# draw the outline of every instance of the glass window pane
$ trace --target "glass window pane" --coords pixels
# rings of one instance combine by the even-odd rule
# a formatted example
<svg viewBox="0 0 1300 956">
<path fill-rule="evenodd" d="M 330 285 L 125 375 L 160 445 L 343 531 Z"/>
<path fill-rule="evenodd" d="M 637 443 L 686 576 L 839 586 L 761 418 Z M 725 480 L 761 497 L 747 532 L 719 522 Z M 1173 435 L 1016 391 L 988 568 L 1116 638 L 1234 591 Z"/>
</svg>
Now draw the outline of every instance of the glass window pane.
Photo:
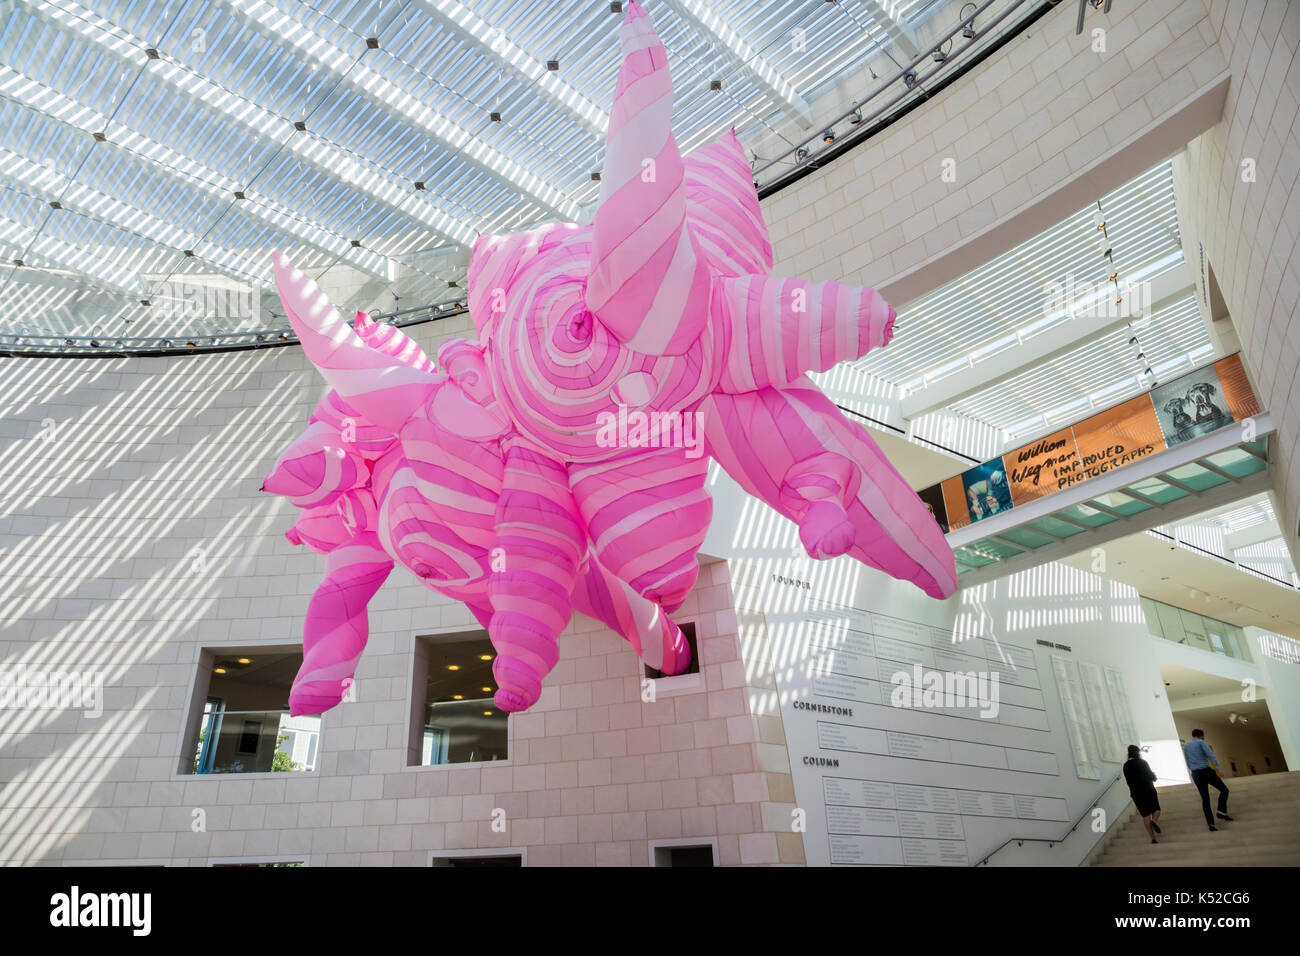
<svg viewBox="0 0 1300 956">
<path fill-rule="evenodd" d="M 486 633 L 476 636 L 447 639 L 428 638 L 424 644 L 427 661 L 423 727 L 419 744 L 421 764 L 426 765 L 503 760 L 507 758 L 507 737 L 508 715 L 498 708 L 493 698 L 496 688 L 492 667 L 495 651 Z"/>
<path fill-rule="evenodd" d="M 1124 515 L 1130 515 L 1149 509 L 1151 506 L 1142 501 L 1119 492 L 1113 492 L 1093 498 L 1092 501 Z"/>
<path fill-rule="evenodd" d="M 1226 483 L 1227 479 L 1208 470 L 1193 462 L 1168 471 L 1168 476 L 1198 491 L 1204 490 Z"/>
<path fill-rule="evenodd" d="M 1109 515 L 1085 504 L 1070 506 L 1061 510 L 1059 514 L 1079 523 L 1094 527 L 1109 523 L 1115 519 Z"/>
<path fill-rule="evenodd" d="M 1037 528 L 1061 538 L 1069 537 L 1084 532 L 1081 528 L 1049 515 L 1027 523 L 1026 527 Z"/>
<path fill-rule="evenodd" d="M 999 533 L 999 537 L 1007 539 L 1014 544 L 1019 545 L 1031 550 L 1053 543 L 1054 539 L 1048 536 L 1037 533 L 1027 526 L 1015 527 Z"/>
<path fill-rule="evenodd" d="M 1166 639 L 1179 643 L 1186 643 L 1186 635 L 1183 628 L 1182 619 L 1178 609 L 1164 604 L 1158 604 L 1157 608 L 1163 634 Z"/>
<path fill-rule="evenodd" d="M 1153 477 L 1134 483 L 1131 487 L 1139 493 L 1161 504 L 1187 496 L 1186 492 L 1159 479 Z"/>
<path fill-rule="evenodd" d="M 1266 468 L 1267 463 L 1239 448 L 1233 448 L 1207 456 L 1204 460 L 1236 477 L 1244 477 Z"/>
</svg>

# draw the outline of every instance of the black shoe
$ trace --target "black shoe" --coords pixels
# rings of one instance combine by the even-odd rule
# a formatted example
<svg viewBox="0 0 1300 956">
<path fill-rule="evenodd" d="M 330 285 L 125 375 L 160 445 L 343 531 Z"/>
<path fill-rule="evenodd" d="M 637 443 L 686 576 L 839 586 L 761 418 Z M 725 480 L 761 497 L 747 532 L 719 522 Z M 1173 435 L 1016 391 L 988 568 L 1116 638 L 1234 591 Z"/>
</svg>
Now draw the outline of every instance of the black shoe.
<svg viewBox="0 0 1300 956">
<path fill-rule="evenodd" d="M 1158 842 L 1156 839 L 1152 838 L 1151 843 L 1153 844 L 1157 844 Z"/>
<path fill-rule="evenodd" d="M 1155 833 L 1159 834 L 1162 832 L 1159 826 L 1153 822 L 1152 826 Z"/>
<path fill-rule="evenodd" d="M 1209 831 L 1213 832 L 1217 832 L 1218 828 L 1213 825 L 1209 825 Z"/>
<path fill-rule="evenodd" d="M 1218 818 L 1229 822 L 1234 821 L 1232 817 L 1225 813 L 1220 812 L 1216 814 Z"/>
</svg>

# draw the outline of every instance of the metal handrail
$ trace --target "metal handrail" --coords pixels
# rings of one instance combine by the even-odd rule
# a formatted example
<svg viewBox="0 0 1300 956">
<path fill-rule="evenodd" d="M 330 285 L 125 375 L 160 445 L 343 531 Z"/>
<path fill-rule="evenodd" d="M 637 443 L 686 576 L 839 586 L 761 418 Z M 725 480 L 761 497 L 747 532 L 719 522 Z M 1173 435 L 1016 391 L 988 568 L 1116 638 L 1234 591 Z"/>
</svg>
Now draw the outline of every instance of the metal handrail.
<svg viewBox="0 0 1300 956">
<path fill-rule="evenodd" d="M 144 336 L 104 335 L 36 335 L 24 332 L 0 336 L 0 356 L 113 358 L 128 356 L 169 356 L 281 347 L 297 344 L 298 338 L 290 327 L 282 327 L 236 332 Z M 374 321 L 401 328 L 468 313 L 468 307 L 464 296 L 387 313 L 368 313 Z"/>
<path fill-rule="evenodd" d="M 1015 842 L 1019 846 L 1029 842 L 1047 843 L 1050 847 L 1063 842 L 1076 830 L 1079 825 L 1105 797 L 1116 783 L 1123 777 L 1122 768 L 1060 838 L 1026 837 L 1011 837 L 985 856 L 976 866 L 986 865 L 991 858 L 1011 843 Z"/>
</svg>

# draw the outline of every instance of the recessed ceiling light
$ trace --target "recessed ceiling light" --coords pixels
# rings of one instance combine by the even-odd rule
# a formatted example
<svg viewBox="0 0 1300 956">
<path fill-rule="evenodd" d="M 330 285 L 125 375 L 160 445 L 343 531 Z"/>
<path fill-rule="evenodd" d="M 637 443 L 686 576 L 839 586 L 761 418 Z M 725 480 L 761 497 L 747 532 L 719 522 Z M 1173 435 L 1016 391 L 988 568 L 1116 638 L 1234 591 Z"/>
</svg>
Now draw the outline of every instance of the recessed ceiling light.
<svg viewBox="0 0 1300 956">
<path fill-rule="evenodd" d="M 458 695 L 453 695 L 452 699 L 455 700 L 464 700 L 463 695 L 456 694 Z"/>
<path fill-rule="evenodd" d="M 226 674 L 227 672 L 226 668 L 218 667 L 214 669 L 214 673 L 219 674 Z"/>
<path fill-rule="evenodd" d="M 251 659 L 246 657 L 241 657 L 237 659 L 237 663 L 243 664 L 247 664 L 251 663 Z"/>
<path fill-rule="evenodd" d="M 480 689 L 484 692 L 488 692 L 489 694 L 492 690 L 493 689 L 489 686 L 485 686 Z"/>
<path fill-rule="evenodd" d="M 488 716 L 492 716 L 494 712 L 490 710 L 485 710 L 484 712 L 483 710 L 483 715 Z"/>
<path fill-rule="evenodd" d="M 461 667 L 458 665 L 453 665 L 447 665 L 447 669 L 450 671 L 458 671 Z"/>
<path fill-rule="evenodd" d="M 493 655 L 484 653 L 480 655 L 480 660 L 489 661 L 493 659 Z"/>
</svg>

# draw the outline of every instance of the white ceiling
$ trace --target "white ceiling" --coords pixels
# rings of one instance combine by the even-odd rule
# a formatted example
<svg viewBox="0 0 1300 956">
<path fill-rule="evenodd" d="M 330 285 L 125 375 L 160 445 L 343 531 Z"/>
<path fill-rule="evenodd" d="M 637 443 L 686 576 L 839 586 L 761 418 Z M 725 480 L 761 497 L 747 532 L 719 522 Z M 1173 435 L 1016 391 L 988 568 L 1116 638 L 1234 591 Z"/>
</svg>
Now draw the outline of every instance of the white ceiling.
<svg viewBox="0 0 1300 956">
<path fill-rule="evenodd" d="M 1157 382 L 1205 363 L 1215 354 L 1209 331 L 1200 315 L 1184 259 L 1175 204 L 1172 161 L 1165 161 L 1105 196 L 1099 197 L 1119 282 L 1149 283 L 1178 270 L 1188 277 L 1186 290 L 1169 298 L 1148 317 L 1117 323 L 1105 334 L 1086 338 L 1064 353 L 1005 374 L 991 374 L 981 363 L 1048 338 L 1069 339 L 1078 324 L 1068 311 L 1052 305 L 1049 284 L 1093 284 L 1109 293 L 1111 264 L 1101 256 L 1095 219 L 1097 207 L 1092 204 L 1007 252 L 899 309 L 898 325 L 908 333 L 862 359 L 858 367 L 911 394 L 940 382 L 969 379 L 978 389 L 930 414 L 951 413 L 992 427 L 1007 445 L 1029 440 L 1151 389 L 1153 382 L 1142 374 L 1149 365 Z M 923 414 L 913 422 L 914 431 L 931 431 Z"/>
</svg>

